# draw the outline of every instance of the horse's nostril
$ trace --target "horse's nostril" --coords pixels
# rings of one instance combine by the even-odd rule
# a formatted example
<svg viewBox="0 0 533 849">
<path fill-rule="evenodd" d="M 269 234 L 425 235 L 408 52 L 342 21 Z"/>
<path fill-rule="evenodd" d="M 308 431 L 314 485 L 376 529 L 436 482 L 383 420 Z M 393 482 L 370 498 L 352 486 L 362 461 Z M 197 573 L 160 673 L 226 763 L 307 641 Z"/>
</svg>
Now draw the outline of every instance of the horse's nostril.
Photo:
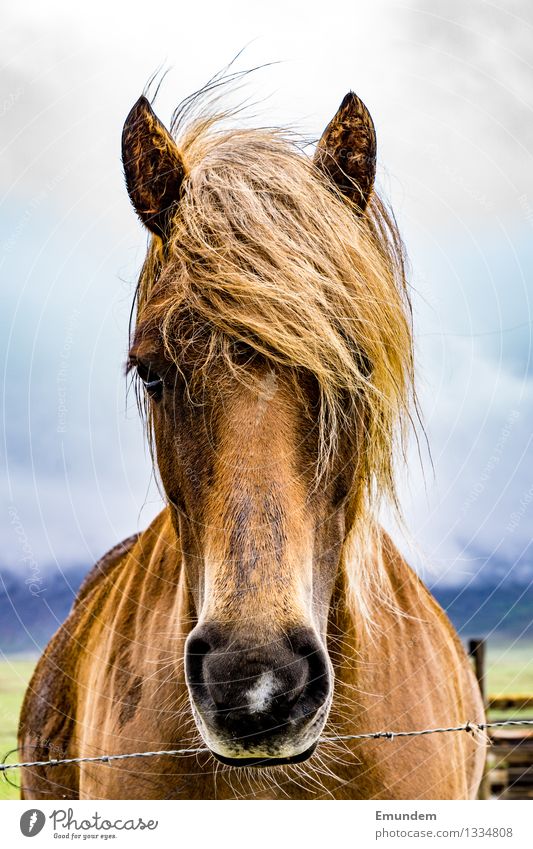
<svg viewBox="0 0 533 849">
<path fill-rule="evenodd" d="M 196 637 L 188 641 L 188 651 L 189 655 L 195 655 L 193 656 L 204 657 L 211 648 L 210 644 L 204 639 L 200 637 Z"/>
<path fill-rule="evenodd" d="M 326 654 L 320 643 L 314 636 L 305 633 L 296 635 L 291 641 L 294 652 L 306 661 L 307 667 L 307 675 L 306 686 L 298 698 L 302 708 L 309 710 L 320 707 L 328 698 L 330 686 L 330 678 Z"/>
<path fill-rule="evenodd" d="M 187 642 L 185 656 L 186 676 L 190 683 L 198 685 L 204 683 L 204 674 L 203 670 L 204 660 L 206 656 L 211 650 L 210 644 L 204 636 L 191 634 Z"/>
</svg>

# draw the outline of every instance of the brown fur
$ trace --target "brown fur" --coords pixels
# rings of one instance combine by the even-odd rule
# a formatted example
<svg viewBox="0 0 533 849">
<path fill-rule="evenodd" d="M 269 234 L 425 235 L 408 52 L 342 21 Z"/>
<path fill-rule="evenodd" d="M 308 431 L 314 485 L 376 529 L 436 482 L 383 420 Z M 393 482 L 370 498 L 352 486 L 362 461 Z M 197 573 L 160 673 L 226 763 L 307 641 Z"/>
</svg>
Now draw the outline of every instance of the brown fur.
<svg viewBox="0 0 533 849">
<path fill-rule="evenodd" d="M 256 681 L 258 663 L 276 668 L 277 645 L 298 664 L 293 635 L 310 634 L 327 661 L 328 697 L 302 733 L 289 724 L 263 758 L 305 751 L 310 733 L 324 737 L 384 729 L 417 729 L 483 719 L 482 703 L 470 665 L 449 620 L 377 525 L 379 498 L 394 500 L 395 434 L 405 428 L 412 396 L 412 340 L 402 250 L 394 221 L 372 190 L 376 145 L 372 122 L 362 102 L 351 94 L 324 134 L 313 164 L 277 131 L 220 129 L 219 118 L 208 116 L 190 124 L 177 146 L 142 99 L 131 112 L 123 134 L 127 185 L 136 209 L 155 234 L 140 279 L 137 320 L 129 361 L 144 381 L 151 432 L 168 506 L 145 532 L 113 550 L 88 578 L 70 616 L 43 654 L 27 693 L 21 719 L 20 741 L 25 758 L 33 758 L 36 735 L 47 734 L 40 756 L 58 744 L 69 756 L 203 746 L 202 736 L 218 754 L 242 758 L 245 744 L 216 738 L 211 714 L 200 704 L 182 663 L 194 636 L 209 633 L 218 670 L 235 676 L 235 652 L 243 658 L 237 679 Z M 310 761 L 263 770 L 219 766 L 210 754 L 23 771 L 23 797 L 112 798 L 473 798 L 480 779 L 485 752 L 464 733 L 385 741 L 322 742 Z"/>
<path fill-rule="evenodd" d="M 190 626 L 193 606 L 176 553 L 176 541 L 169 510 L 164 511 L 83 602 L 78 604 L 42 659 L 27 694 L 21 719 L 21 743 L 25 758 L 36 754 L 33 746 L 37 729 L 42 730 L 68 756 L 203 745 L 195 727 L 192 725 L 182 667 L 183 641 Z M 482 771 L 484 748 L 465 733 L 420 738 L 321 744 L 316 756 L 307 763 L 270 772 L 236 771 L 216 764 L 209 754 L 24 771 L 24 798 L 474 798 Z M 345 587 L 340 575 L 330 610 L 328 644 L 336 675 L 335 697 L 324 736 L 388 729 L 404 730 L 480 721 L 484 715 L 478 689 L 462 647 L 445 615 L 387 540 L 385 563 L 395 589 L 396 602 L 413 618 L 401 618 L 379 610 L 380 632 L 373 643 L 360 639 L 357 617 L 346 608 Z M 122 674 L 127 674 L 131 683 L 137 676 L 145 678 L 139 708 L 123 728 L 117 714 L 127 700 Z M 121 673 L 119 690 L 114 657 L 129 655 L 131 665 Z M 38 757 L 56 757 L 56 749 L 38 749 Z M 158 616 L 146 617 L 146 598 Z M 84 632 L 84 623 L 90 618 L 92 626 Z"/>
</svg>

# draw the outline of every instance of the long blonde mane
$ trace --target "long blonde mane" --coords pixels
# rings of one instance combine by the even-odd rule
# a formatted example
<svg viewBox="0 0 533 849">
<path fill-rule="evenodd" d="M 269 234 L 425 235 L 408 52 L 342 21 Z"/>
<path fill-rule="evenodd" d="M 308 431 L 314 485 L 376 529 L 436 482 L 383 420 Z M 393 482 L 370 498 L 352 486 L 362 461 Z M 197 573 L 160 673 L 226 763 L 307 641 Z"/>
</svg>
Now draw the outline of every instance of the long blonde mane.
<svg viewBox="0 0 533 849">
<path fill-rule="evenodd" d="M 179 114 L 177 140 L 187 171 L 183 194 L 174 216 L 168 245 L 153 237 L 138 287 L 137 322 L 157 329 L 169 356 L 178 362 L 178 341 L 185 317 L 191 325 L 209 329 L 208 359 L 221 358 L 234 373 L 247 380 L 246 370 L 236 366 L 234 342 L 244 342 L 290 374 L 311 373 L 320 389 L 320 455 L 317 473 L 322 474 L 342 440 L 356 428 L 364 430 L 359 471 L 350 499 L 350 518 L 343 559 L 349 585 L 360 610 L 368 610 L 368 591 L 385 590 L 385 578 L 380 569 L 368 570 L 368 546 L 379 546 L 376 519 L 380 501 L 385 498 L 397 506 L 394 465 L 402 446 L 414 394 L 411 316 L 405 273 L 404 254 L 394 217 L 374 191 L 363 215 L 326 181 L 291 133 L 270 129 L 230 129 L 223 114 L 188 118 L 189 105 Z M 199 369 L 207 375 L 208 361 Z"/>
</svg>

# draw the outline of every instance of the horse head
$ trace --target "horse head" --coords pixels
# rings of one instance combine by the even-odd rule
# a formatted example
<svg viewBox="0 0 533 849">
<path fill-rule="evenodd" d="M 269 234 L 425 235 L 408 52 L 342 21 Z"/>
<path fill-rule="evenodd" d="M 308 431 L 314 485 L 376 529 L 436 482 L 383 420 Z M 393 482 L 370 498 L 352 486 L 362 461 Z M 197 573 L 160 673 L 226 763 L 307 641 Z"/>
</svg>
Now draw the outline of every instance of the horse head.
<svg viewBox="0 0 533 849">
<path fill-rule="evenodd" d="M 129 363 L 138 373 L 147 407 L 159 472 L 173 519 L 195 620 L 185 646 L 185 674 L 194 716 L 206 744 L 219 759 L 231 765 L 288 763 L 309 757 L 326 723 L 332 699 L 334 668 L 327 645 L 329 617 L 337 583 L 345 578 L 364 603 L 365 565 L 352 556 L 358 528 L 368 525 L 369 504 L 375 489 L 392 487 L 392 431 L 406 404 L 411 370 L 411 337 L 400 250 L 394 226 L 373 190 L 377 146 L 372 120 L 361 99 L 349 93 L 321 137 L 312 160 L 278 130 L 226 130 L 215 117 L 199 118 L 177 140 L 160 122 L 143 96 L 126 119 L 123 137 L 123 161 L 130 200 L 153 237 L 141 275 Z"/>
</svg>

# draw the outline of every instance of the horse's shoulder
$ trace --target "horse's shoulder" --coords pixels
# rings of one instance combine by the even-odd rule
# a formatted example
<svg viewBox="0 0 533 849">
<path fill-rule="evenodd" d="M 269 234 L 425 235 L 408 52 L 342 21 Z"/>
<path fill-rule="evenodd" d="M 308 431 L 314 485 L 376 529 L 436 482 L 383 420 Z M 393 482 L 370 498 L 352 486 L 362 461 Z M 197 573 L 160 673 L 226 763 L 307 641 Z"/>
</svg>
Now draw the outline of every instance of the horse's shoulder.
<svg viewBox="0 0 533 849">
<path fill-rule="evenodd" d="M 424 581 L 406 561 L 388 535 L 383 530 L 382 537 L 382 546 L 384 563 L 393 590 L 394 600 L 401 611 L 409 616 L 417 619 L 426 626 L 437 628 L 441 634 L 446 633 L 451 642 L 460 654 L 464 656 L 464 649 L 457 633 L 448 616 Z"/>
<path fill-rule="evenodd" d="M 136 533 L 117 544 L 100 558 L 87 574 L 81 584 L 76 598 L 74 604 L 75 608 L 81 601 L 86 599 L 91 592 L 108 577 L 121 562 L 124 556 L 129 553 L 137 541 L 139 540 L 140 534 Z"/>
<path fill-rule="evenodd" d="M 68 707 L 75 703 L 76 697 L 77 664 L 79 656 L 73 637 L 77 638 L 83 633 L 81 629 L 86 618 L 86 601 L 93 591 L 103 583 L 137 542 L 139 535 L 136 534 L 116 545 L 99 560 L 83 580 L 69 615 L 50 640 L 39 660 L 25 698 L 22 715 L 21 729 L 26 723 L 25 714 L 32 714 L 34 728 L 47 716 L 49 720 L 55 717 L 61 727 L 68 725 L 67 719 L 69 715 Z"/>
<path fill-rule="evenodd" d="M 382 549 L 383 561 L 393 593 L 395 602 L 404 614 L 425 618 L 428 614 L 432 617 L 436 616 L 440 623 L 454 630 L 447 616 L 423 580 L 407 562 L 387 533 L 382 531 Z"/>
<path fill-rule="evenodd" d="M 83 601 L 87 601 L 90 594 L 94 591 L 94 595 L 107 584 L 109 580 L 114 580 L 114 576 L 118 577 L 119 567 L 124 564 L 126 557 L 130 557 L 133 564 L 142 565 L 147 563 L 157 543 L 163 543 L 168 536 L 170 542 L 173 537 L 169 533 L 170 524 L 167 510 L 162 510 L 144 531 L 134 534 L 117 544 L 99 559 L 83 580 L 74 603 L 73 610 Z"/>
</svg>

